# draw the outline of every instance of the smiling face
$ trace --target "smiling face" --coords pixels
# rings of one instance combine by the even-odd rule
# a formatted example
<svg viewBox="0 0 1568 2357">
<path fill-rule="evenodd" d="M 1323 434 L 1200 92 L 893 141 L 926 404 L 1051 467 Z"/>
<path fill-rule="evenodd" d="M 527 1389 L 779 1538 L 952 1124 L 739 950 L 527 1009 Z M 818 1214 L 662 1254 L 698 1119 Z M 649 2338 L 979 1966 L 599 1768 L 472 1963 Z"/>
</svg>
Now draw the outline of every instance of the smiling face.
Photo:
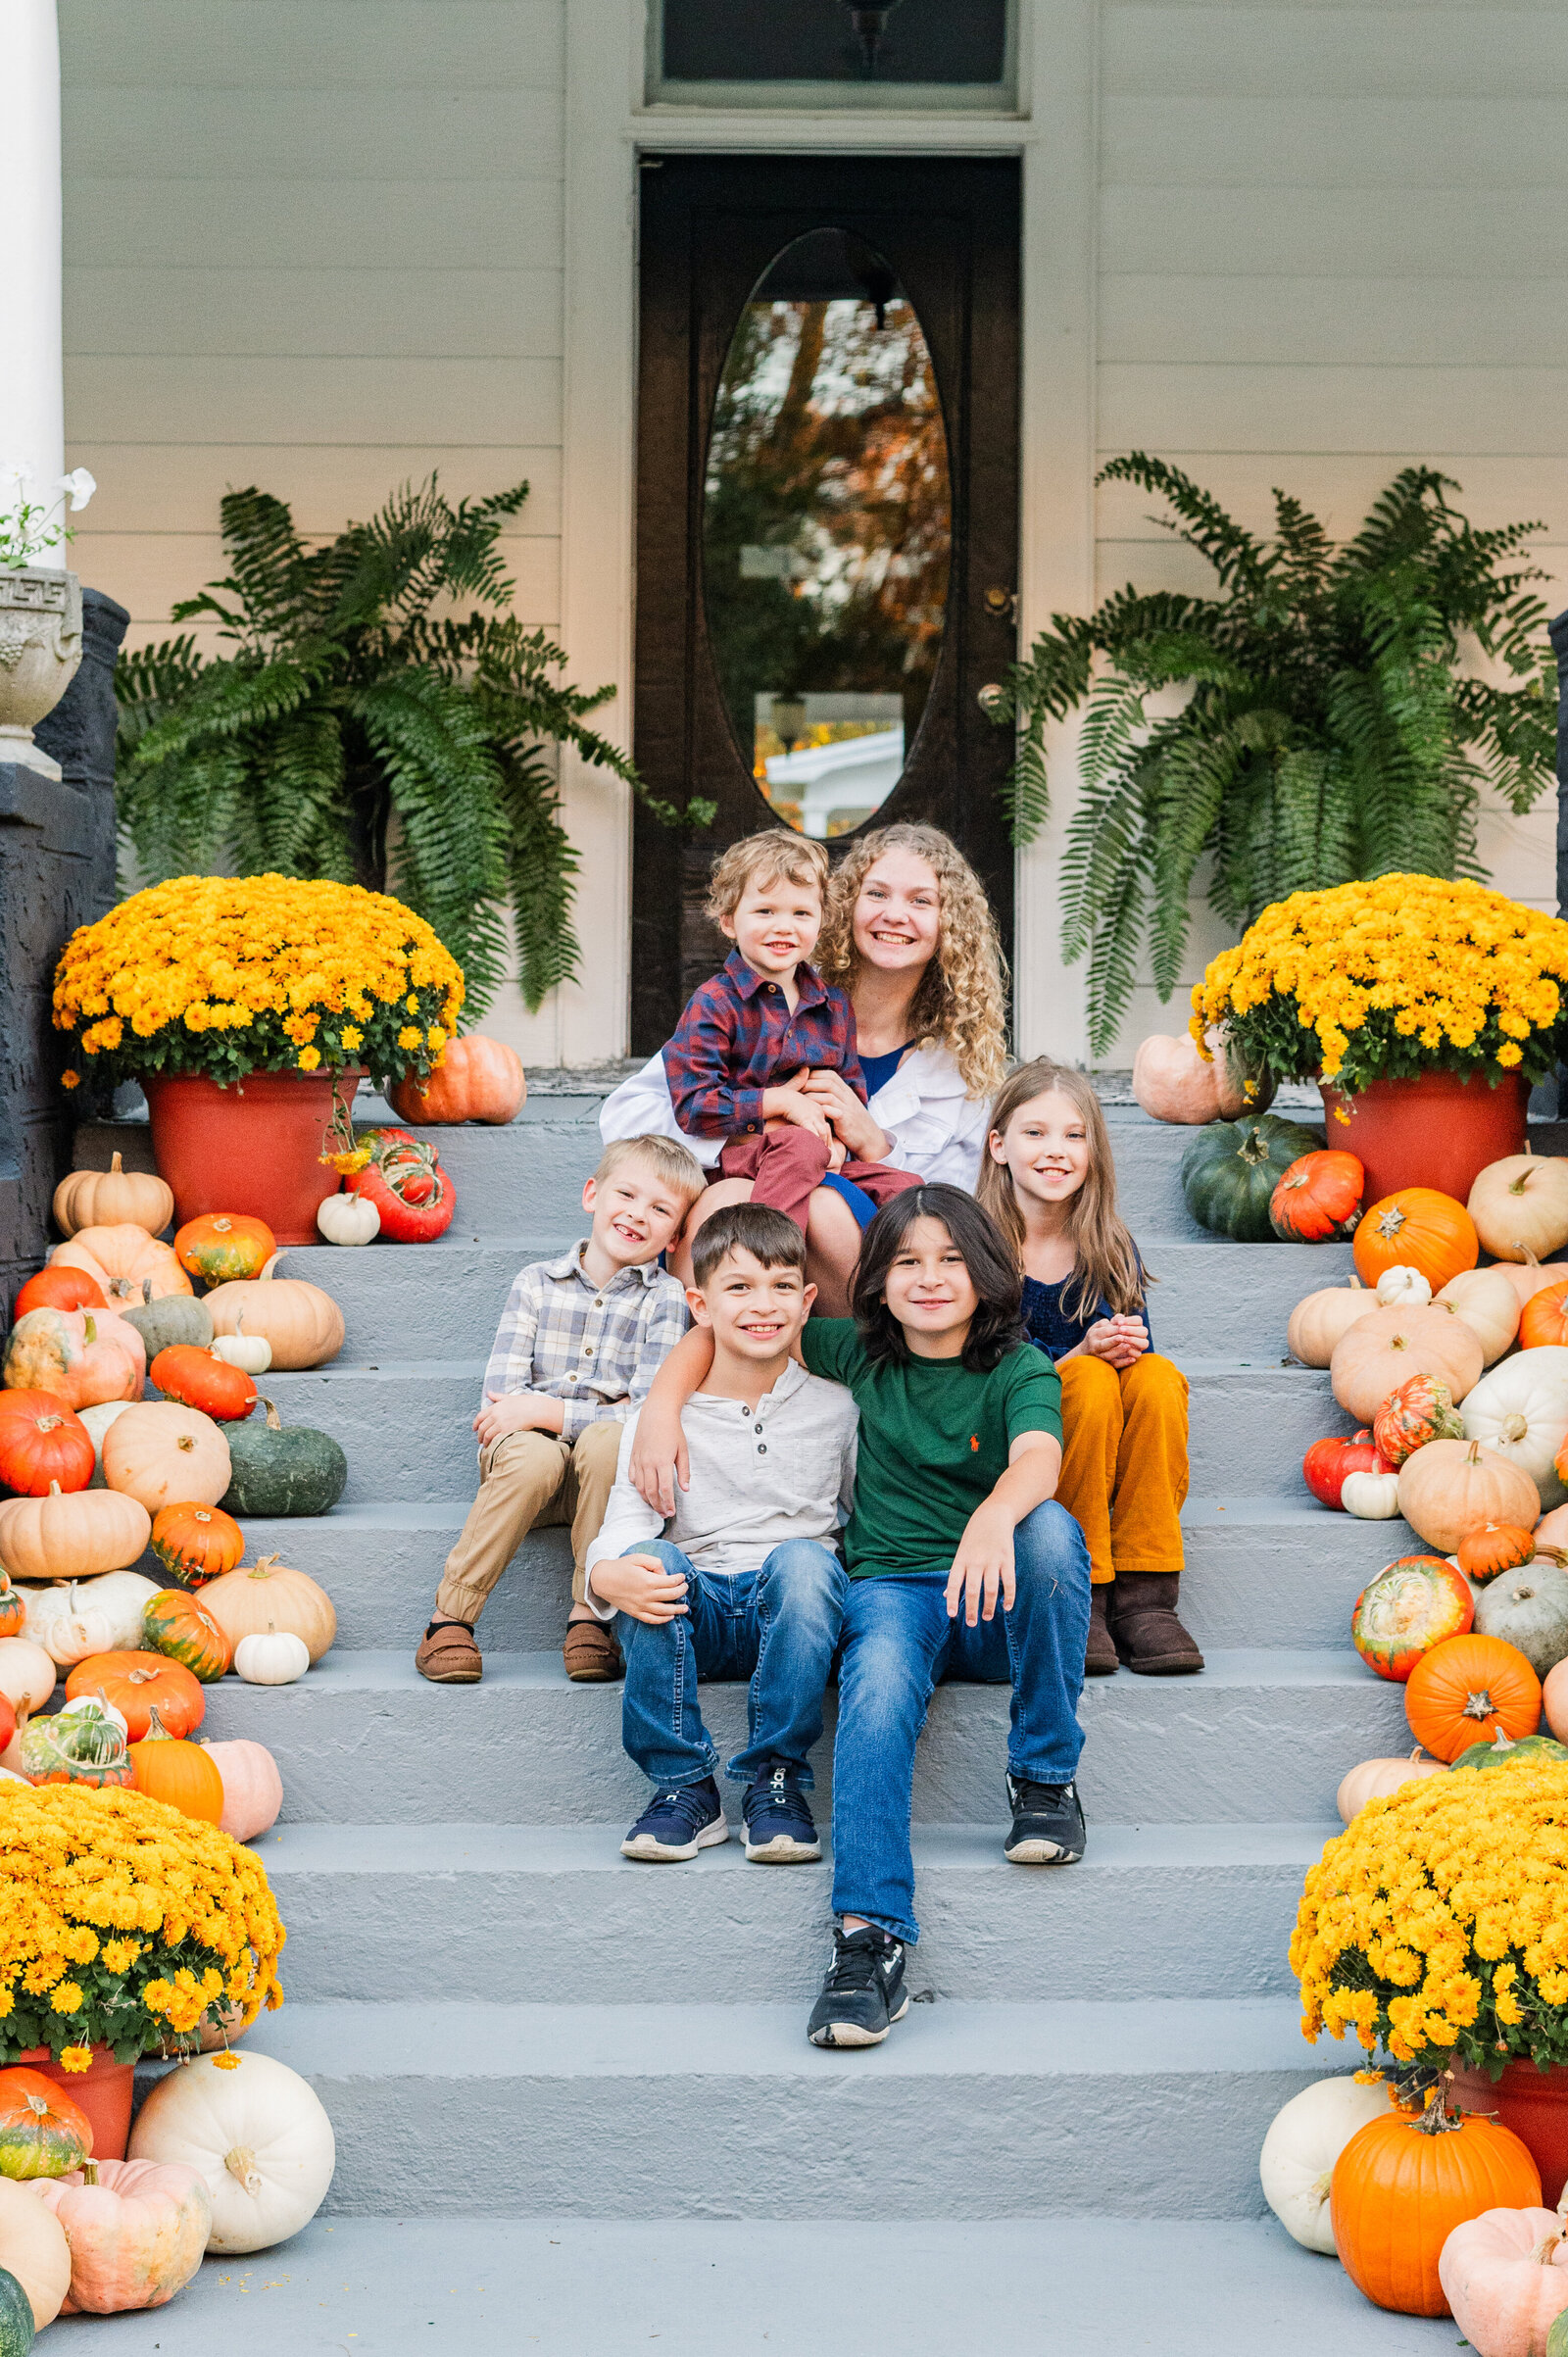
<svg viewBox="0 0 1568 2357">
<path fill-rule="evenodd" d="M 688 1205 L 687 1198 L 672 1187 L 649 1164 L 632 1155 L 620 1160 L 604 1181 L 588 1180 L 583 1191 L 582 1203 L 591 1216 L 593 1244 L 618 1268 L 649 1262 L 669 1247 L 683 1225 Z"/>
<path fill-rule="evenodd" d="M 802 1270 L 790 1264 L 766 1264 L 746 1248 L 736 1246 L 725 1254 L 701 1287 L 689 1289 L 687 1297 L 696 1324 L 711 1329 L 717 1353 L 748 1362 L 775 1361 L 788 1353 L 802 1331 L 816 1290 L 805 1283 Z"/>
<path fill-rule="evenodd" d="M 866 964 L 887 972 L 922 972 L 938 950 L 941 922 L 941 887 L 936 873 L 926 861 L 907 849 L 894 848 L 879 856 L 863 876 L 853 914 L 853 936 L 856 955 Z"/>
<path fill-rule="evenodd" d="M 1079 1192 L 1090 1171 L 1090 1147 L 1084 1116 L 1070 1098 L 1054 1090 L 1018 1105 L 1003 1133 L 992 1131 L 987 1148 L 993 1160 L 1008 1170 L 1019 1201 L 1058 1205 Z"/>
<path fill-rule="evenodd" d="M 749 881 L 732 913 L 720 919 L 720 927 L 756 973 L 770 978 L 784 978 L 812 955 L 822 924 L 824 903 L 816 882 L 795 883 L 781 876 Z"/>
<path fill-rule="evenodd" d="M 980 1301 L 966 1262 L 944 1223 L 931 1215 L 912 1219 L 886 1273 L 883 1296 L 889 1311 L 902 1330 L 909 1350 L 918 1357 L 959 1356 Z"/>
</svg>

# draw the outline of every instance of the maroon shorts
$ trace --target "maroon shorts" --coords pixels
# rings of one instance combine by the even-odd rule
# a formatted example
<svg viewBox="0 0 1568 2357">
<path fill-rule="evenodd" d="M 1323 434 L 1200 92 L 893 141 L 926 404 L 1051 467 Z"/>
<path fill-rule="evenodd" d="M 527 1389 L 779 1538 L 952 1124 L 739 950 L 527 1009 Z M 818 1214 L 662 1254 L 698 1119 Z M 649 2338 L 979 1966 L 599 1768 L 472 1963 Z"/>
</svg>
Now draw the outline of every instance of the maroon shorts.
<svg viewBox="0 0 1568 2357">
<path fill-rule="evenodd" d="M 724 1176 L 754 1180 L 752 1202 L 780 1209 L 805 1232 L 808 1203 L 829 1170 L 829 1143 L 793 1123 L 757 1135 L 732 1137 L 723 1146 L 718 1166 Z M 917 1175 L 882 1164 L 847 1158 L 838 1175 L 861 1189 L 880 1207 L 900 1194 L 921 1183 Z"/>
</svg>

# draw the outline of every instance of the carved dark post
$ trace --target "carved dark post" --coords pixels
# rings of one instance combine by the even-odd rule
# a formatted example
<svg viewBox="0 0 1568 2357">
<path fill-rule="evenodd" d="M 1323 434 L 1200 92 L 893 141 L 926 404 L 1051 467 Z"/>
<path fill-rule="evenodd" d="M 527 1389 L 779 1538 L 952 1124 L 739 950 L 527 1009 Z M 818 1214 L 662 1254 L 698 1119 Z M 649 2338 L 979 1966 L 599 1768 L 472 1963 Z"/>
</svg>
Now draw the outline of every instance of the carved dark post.
<svg viewBox="0 0 1568 2357">
<path fill-rule="evenodd" d="M 130 616 L 102 592 L 83 590 L 83 662 L 60 705 L 35 730 L 36 743 L 63 768 L 58 782 L 27 765 L 0 762 L 0 1288 L 6 1312 L 21 1278 L 40 1263 L 46 1247 L 51 1194 L 67 1163 L 74 1122 L 58 1083 L 63 1061 L 50 1019 L 53 969 L 61 948 L 73 929 L 104 912 L 116 897 L 114 664 Z"/>
</svg>

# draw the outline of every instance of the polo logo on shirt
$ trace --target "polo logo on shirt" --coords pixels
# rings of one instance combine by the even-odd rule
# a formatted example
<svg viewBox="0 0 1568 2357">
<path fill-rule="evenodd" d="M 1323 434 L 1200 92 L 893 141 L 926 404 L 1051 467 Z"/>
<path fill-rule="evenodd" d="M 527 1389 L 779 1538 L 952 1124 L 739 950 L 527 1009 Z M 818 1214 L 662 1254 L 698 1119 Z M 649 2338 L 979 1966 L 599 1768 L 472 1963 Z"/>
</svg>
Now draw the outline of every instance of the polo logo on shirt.
<svg viewBox="0 0 1568 2357">
<path fill-rule="evenodd" d="M 980 1448 L 980 1444 L 978 1436 L 972 1434 L 970 1440 L 971 1452 L 978 1452 Z"/>
</svg>

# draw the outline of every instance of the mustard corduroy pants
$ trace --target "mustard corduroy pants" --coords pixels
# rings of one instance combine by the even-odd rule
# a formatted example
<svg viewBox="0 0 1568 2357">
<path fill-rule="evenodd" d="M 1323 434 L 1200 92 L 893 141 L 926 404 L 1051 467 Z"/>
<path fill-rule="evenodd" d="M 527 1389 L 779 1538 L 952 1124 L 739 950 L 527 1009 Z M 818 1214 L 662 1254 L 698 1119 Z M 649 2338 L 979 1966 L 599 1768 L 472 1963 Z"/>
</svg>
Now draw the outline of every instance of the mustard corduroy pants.
<svg viewBox="0 0 1568 2357">
<path fill-rule="evenodd" d="M 1184 1564 L 1179 1513 L 1188 1492 L 1188 1383 L 1177 1365 L 1155 1352 L 1147 1352 L 1120 1374 L 1102 1359 L 1081 1353 L 1059 1366 L 1065 1445 L 1056 1499 L 1080 1522 L 1090 1550 L 1093 1583 L 1109 1583 L 1118 1572 L 1179 1572 Z"/>
</svg>

